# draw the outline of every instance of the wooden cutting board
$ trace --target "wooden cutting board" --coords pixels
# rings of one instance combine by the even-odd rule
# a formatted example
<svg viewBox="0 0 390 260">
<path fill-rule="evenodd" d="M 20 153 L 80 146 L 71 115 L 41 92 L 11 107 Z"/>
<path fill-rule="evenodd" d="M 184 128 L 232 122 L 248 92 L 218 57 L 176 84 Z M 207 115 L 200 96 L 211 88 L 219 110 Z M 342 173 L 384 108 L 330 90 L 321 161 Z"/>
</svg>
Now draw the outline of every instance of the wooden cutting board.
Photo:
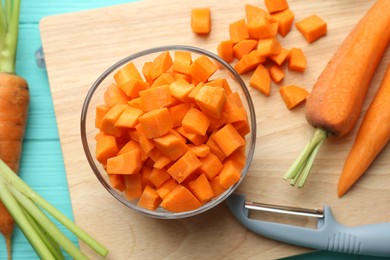
<svg viewBox="0 0 390 260">
<path fill-rule="evenodd" d="M 165 258 L 176 259 L 193 258 L 197 259 L 240 258 L 273 259 L 306 252 L 310 250 L 270 240 L 249 232 L 234 219 L 224 204 L 198 216 L 180 220 L 162 220 L 146 217 L 130 210 L 118 202 L 106 192 L 91 171 L 84 155 L 80 139 L 79 122 L 81 107 L 88 89 L 99 75 L 111 64 L 128 55 L 147 48 L 173 44 L 183 44 L 201 47 L 214 52 L 219 41 L 227 39 L 229 23 L 245 17 L 244 3 L 264 6 L 263 1 L 206 0 L 186 1 L 154 1 L 150 0 L 93 10 L 47 17 L 41 21 L 40 27 L 48 74 L 58 125 L 74 214 L 76 222 L 109 248 L 109 259 L 146 259 Z M 257 146 L 252 166 L 239 190 L 247 194 L 248 198 L 259 202 L 306 207 L 321 207 L 326 204 L 331 206 L 337 219 L 347 225 L 359 225 L 378 222 L 390 221 L 390 151 L 387 147 L 380 155 L 364 177 L 344 198 L 338 199 L 336 195 L 337 181 L 345 158 L 354 138 L 357 129 L 341 140 L 328 139 L 320 151 L 307 184 L 303 189 L 294 188 L 282 180 L 282 176 L 298 155 L 312 135 L 313 129 L 305 120 L 303 105 L 291 112 L 286 108 L 278 92 L 278 85 L 273 85 L 270 98 L 250 88 L 257 115 Z M 303 73 L 294 73 L 287 71 L 283 84 L 297 84 L 310 90 L 325 65 L 347 34 L 373 3 L 373 1 L 338 0 L 318 1 L 288 1 L 297 21 L 315 12 L 328 22 L 328 35 L 312 44 L 308 44 L 294 27 L 288 36 L 280 39 L 285 48 L 302 47 L 308 59 L 308 69 Z M 199 37 L 190 31 L 190 8 L 210 6 L 212 11 L 212 33 L 206 37 Z M 368 99 L 372 97 L 390 60 L 390 53 L 388 49 L 373 79 Z M 303 226 L 310 226 L 311 222 L 307 219 L 287 220 Z M 93 253 L 81 245 L 84 251 L 94 258 Z M 243 76 L 247 83 L 249 76 Z M 280 217 L 272 216 L 272 220 Z"/>
</svg>

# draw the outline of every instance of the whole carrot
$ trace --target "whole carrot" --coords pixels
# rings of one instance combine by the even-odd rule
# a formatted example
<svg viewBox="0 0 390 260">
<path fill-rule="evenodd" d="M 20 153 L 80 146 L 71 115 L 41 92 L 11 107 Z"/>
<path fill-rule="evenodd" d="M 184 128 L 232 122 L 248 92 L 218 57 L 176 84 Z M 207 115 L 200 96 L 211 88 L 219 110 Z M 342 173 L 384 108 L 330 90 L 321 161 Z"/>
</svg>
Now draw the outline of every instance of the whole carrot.
<svg viewBox="0 0 390 260">
<path fill-rule="evenodd" d="M 388 67 L 380 86 L 364 117 L 352 147 L 346 159 L 338 184 L 338 196 L 340 197 L 344 195 L 366 171 L 390 139 L 390 64 Z"/>
<path fill-rule="evenodd" d="M 294 184 L 299 180 L 298 184 L 299 188 L 303 186 L 309 174 L 317 152 L 324 141 L 329 135 L 340 137 L 344 136 L 352 130 L 360 114 L 367 90 L 373 75 L 380 60 L 390 40 L 390 32 L 389 28 L 390 22 L 390 1 L 386 0 L 378 0 L 357 24 L 340 46 L 331 59 L 318 79 L 306 103 L 306 117 L 309 123 L 314 126 L 316 130 L 313 137 L 305 149 L 299 157 L 284 176 L 284 179 L 289 180 Z"/>
<path fill-rule="evenodd" d="M 19 169 L 19 164 L 26 124 L 30 97 L 27 82 L 22 78 L 14 74 L 15 70 L 15 62 L 18 33 L 20 1 L 5 1 L 5 5 L 0 12 L 0 45 L 1 49 L 0 56 L 0 157 L 13 171 L 17 173 Z M 4 205 L 0 201 L 0 231 L 4 236 L 7 244 L 8 258 L 11 259 L 11 239 L 14 227 L 14 221 Z"/>
</svg>

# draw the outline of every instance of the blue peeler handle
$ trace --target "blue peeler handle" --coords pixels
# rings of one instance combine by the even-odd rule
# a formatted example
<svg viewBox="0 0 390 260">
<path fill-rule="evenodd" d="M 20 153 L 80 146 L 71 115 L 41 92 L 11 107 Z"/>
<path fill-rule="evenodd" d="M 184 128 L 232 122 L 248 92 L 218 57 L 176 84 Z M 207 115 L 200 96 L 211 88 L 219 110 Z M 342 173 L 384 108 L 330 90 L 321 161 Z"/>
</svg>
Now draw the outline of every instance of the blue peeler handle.
<svg viewBox="0 0 390 260">
<path fill-rule="evenodd" d="M 318 219 L 317 228 L 308 228 L 260 220 L 250 219 L 248 215 L 249 211 L 245 206 L 245 195 L 236 193 L 232 193 L 226 201 L 229 208 L 232 213 L 239 222 L 248 229 L 257 234 L 276 240 L 300 246 L 305 247 L 342 253 L 377 256 L 390 257 L 390 223 L 382 223 L 351 227 L 344 226 L 337 222 L 333 215 L 329 206 L 324 206 L 324 217 Z"/>
</svg>

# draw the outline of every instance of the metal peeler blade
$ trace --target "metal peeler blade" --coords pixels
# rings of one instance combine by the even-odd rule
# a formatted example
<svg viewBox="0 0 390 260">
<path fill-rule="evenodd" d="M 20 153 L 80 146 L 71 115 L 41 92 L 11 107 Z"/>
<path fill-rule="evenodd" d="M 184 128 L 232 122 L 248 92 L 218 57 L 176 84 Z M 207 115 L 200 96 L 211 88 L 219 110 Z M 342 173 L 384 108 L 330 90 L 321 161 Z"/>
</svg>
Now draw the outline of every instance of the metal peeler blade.
<svg viewBox="0 0 390 260">
<path fill-rule="evenodd" d="M 249 230 L 259 235 L 283 242 L 299 246 L 342 253 L 365 255 L 386 257 L 390 257 L 390 223 L 388 222 L 351 227 L 344 226 L 337 222 L 333 215 L 329 206 L 324 206 L 324 210 L 316 209 L 306 209 L 293 207 L 272 205 L 253 202 L 247 202 L 244 194 L 234 193 L 227 198 L 227 204 L 231 212 L 238 221 Z M 302 216 L 317 217 L 317 228 L 308 228 L 285 224 L 253 219 L 249 218 L 249 210 L 259 210 L 287 214 L 292 214 Z"/>
</svg>

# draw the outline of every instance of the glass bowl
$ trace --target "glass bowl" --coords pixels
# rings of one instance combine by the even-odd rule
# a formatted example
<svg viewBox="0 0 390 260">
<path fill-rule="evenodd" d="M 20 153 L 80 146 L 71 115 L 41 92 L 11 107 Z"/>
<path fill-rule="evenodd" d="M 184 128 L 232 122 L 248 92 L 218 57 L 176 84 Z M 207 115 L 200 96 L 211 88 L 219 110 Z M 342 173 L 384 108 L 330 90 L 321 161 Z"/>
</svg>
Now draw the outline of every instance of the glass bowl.
<svg viewBox="0 0 390 260">
<path fill-rule="evenodd" d="M 242 79 L 236 71 L 231 66 L 218 56 L 208 51 L 196 47 L 173 45 L 154 48 L 142 51 L 131 55 L 121 60 L 109 67 L 106 71 L 101 74 L 91 87 L 87 94 L 82 108 L 80 125 L 81 135 L 81 139 L 85 154 L 92 170 L 104 188 L 115 198 L 128 207 L 138 212 L 146 215 L 152 217 L 164 219 L 175 219 L 193 216 L 209 210 L 222 202 L 236 189 L 244 178 L 252 161 L 256 140 L 256 119 L 254 107 L 248 90 Z M 113 75 L 122 67 L 132 61 L 142 75 L 142 65 L 146 62 L 152 61 L 160 54 L 167 51 L 173 56 L 173 52 L 178 51 L 183 51 L 190 52 L 193 60 L 202 55 L 206 56 L 217 64 L 219 68 L 210 79 L 217 78 L 225 78 L 228 82 L 232 91 L 237 91 L 247 113 L 249 128 L 249 133 L 245 135 L 246 143 L 245 148 L 246 160 L 241 172 L 241 179 L 217 197 L 206 203 L 194 210 L 176 213 L 171 212 L 166 210 L 160 206 L 154 210 L 148 210 L 137 205 L 138 200 L 128 200 L 123 192 L 118 191 L 111 186 L 106 172 L 102 165 L 98 162 L 95 156 L 96 148 L 96 144 L 95 137 L 99 130 L 95 126 L 95 109 L 97 105 L 104 104 L 104 92 L 114 81 Z"/>
</svg>

